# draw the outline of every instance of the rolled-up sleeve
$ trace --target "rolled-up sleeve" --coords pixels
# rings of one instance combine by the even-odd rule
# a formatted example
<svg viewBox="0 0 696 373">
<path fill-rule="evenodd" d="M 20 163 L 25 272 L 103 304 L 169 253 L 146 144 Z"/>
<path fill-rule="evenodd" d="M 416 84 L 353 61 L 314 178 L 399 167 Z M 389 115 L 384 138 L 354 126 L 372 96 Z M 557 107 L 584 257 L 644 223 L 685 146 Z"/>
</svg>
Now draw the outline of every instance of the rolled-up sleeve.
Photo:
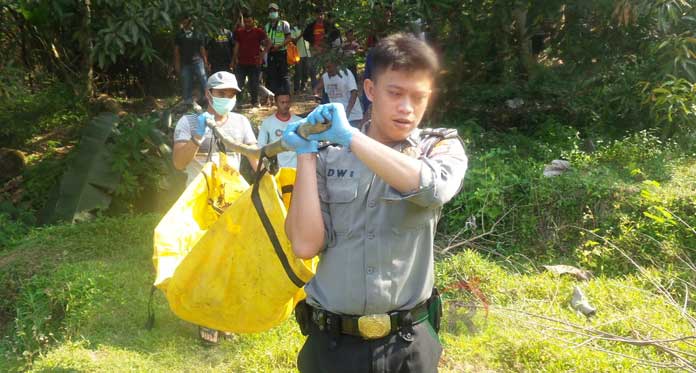
<svg viewBox="0 0 696 373">
<path fill-rule="evenodd" d="M 437 143 L 429 154 L 420 156 L 421 166 L 419 189 L 409 193 L 401 193 L 391 187 L 385 198 L 389 200 L 406 200 L 422 207 L 440 207 L 453 198 L 461 189 L 468 164 L 468 160 L 461 141 L 458 137 L 445 139 Z"/>
<path fill-rule="evenodd" d="M 326 172 L 325 174 L 326 163 L 321 153 L 319 154 L 317 162 L 317 182 L 320 205 L 324 226 L 325 239 L 324 240 L 324 247 L 321 249 L 324 250 L 328 247 L 333 246 L 335 238 L 332 222 L 329 204 L 328 203 L 328 193 L 326 183 Z"/>
<path fill-rule="evenodd" d="M 192 133 L 190 125 L 187 116 L 182 116 L 177 123 L 175 128 L 174 135 L 174 142 L 185 142 L 190 141 L 192 137 Z"/>
</svg>

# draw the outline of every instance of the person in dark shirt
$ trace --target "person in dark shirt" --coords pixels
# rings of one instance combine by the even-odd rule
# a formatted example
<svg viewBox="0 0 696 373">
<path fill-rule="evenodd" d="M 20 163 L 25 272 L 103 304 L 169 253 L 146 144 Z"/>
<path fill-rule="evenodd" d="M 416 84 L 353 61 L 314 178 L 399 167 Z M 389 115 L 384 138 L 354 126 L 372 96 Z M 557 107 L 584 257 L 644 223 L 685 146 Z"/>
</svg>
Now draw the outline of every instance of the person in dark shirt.
<svg viewBox="0 0 696 373">
<path fill-rule="evenodd" d="M 327 33 L 325 21 L 325 13 L 322 7 L 317 7 L 315 10 L 315 19 L 306 26 L 303 32 L 303 38 L 310 44 L 312 52 L 315 56 L 324 51 L 324 39 Z"/>
<path fill-rule="evenodd" d="M 205 104 L 206 79 L 205 66 L 208 66 L 207 53 L 205 47 L 205 36 L 194 29 L 192 20 L 190 16 L 184 16 L 181 23 L 181 28 L 175 37 L 174 62 L 175 71 L 180 78 L 182 83 L 184 103 L 188 105 L 193 104 L 192 85 L 194 77 L 198 79 L 199 87 L 199 100 L 201 104 Z"/>
<path fill-rule="evenodd" d="M 261 28 L 255 27 L 255 23 L 253 17 L 248 13 L 243 13 L 243 27 L 237 28 L 234 34 L 235 43 L 233 57 L 233 63 L 238 82 L 243 90 L 248 77 L 249 83 L 249 90 L 251 97 L 251 103 L 253 107 L 258 107 L 259 103 L 258 96 L 260 80 L 260 67 L 270 46 L 270 42 L 266 34 Z"/>
<path fill-rule="evenodd" d="M 207 44 L 208 60 L 210 64 L 210 74 L 220 71 L 231 71 L 233 65 L 232 61 L 233 57 L 233 51 L 235 43 L 233 34 L 229 29 L 222 28 L 214 37 L 209 39 Z"/>
</svg>

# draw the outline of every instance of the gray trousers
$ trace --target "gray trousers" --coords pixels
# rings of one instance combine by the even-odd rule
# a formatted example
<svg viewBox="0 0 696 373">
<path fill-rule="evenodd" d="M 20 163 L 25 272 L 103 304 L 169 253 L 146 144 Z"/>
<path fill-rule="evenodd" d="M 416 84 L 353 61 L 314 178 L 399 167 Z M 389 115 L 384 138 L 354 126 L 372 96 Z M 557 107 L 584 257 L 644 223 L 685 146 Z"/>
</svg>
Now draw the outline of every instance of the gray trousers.
<svg viewBox="0 0 696 373">
<path fill-rule="evenodd" d="M 362 373 L 366 372 L 379 373 L 404 373 L 408 372 L 429 373 L 436 372 L 442 349 L 438 337 L 428 320 L 413 326 L 414 334 L 412 341 L 408 341 L 397 333 L 375 340 L 365 340 L 359 337 L 342 334 L 337 336 L 320 330 L 315 323 L 311 323 L 309 335 L 298 356 L 298 368 L 301 373 Z"/>
</svg>

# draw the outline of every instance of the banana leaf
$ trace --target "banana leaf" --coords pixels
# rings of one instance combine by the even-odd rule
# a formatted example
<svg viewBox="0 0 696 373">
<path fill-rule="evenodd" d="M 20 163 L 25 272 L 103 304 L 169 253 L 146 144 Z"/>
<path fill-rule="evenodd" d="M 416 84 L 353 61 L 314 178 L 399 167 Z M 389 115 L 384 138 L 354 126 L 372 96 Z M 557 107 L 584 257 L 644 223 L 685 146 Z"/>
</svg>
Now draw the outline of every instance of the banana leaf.
<svg viewBox="0 0 696 373">
<path fill-rule="evenodd" d="M 111 202 L 112 194 L 120 182 L 120 176 L 112 170 L 112 155 L 106 144 L 108 140 L 113 134 L 118 122 L 118 116 L 111 113 L 102 113 L 93 119 L 84 131 L 73 157 L 72 157 L 57 189 L 54 200 L 49 201 L 46 212 L 42 214 L 44 223 L 50 224 L 62 221 L 70 223 L 92 219 L 96 212 L 108 208 Z"/>
</svg>

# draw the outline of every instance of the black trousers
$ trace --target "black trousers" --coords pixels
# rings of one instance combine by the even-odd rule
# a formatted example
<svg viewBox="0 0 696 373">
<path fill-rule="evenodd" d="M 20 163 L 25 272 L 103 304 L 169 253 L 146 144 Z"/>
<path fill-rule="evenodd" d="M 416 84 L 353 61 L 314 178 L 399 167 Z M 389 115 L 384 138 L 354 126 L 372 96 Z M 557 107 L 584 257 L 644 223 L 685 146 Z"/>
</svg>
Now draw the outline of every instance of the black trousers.
<svg viewBox="0 0 696 373">
<path fill-rule="evenodd" d="M 267 67 L 265 71 L 265 77 L 267 84 L 267 88 L 275 94 L 282 92 L 290 93 L 290 86 L 289 71 L 287 61 L 287 51 L 271 51 L 268 55 Z"/>
<path fill-rule="evenodd" d="M 211 67 L 209 73 L 208 71 L 208 76 L 209 76 L 217 72 L 222 71 L 230 72 L 229 64 L 226 64 L 223 63 L 219 64 L 211 64 Z"/>
<path fill-rule="evenodd" d="M 260 70 L 259 66 L 253 65 L 238 65 L 235 70 L 236 78 L 237 78 L 239 87 L 243 90 L 246 84 L 247 77 L 248 79 L 248 88 L 250 93 L 251 99 L 251 104 L 255 105 L 259 103 L 258 98 L 259 87 L 260 81 Z"/>
<path fill-rule="evenodd" d="M 413 326 L 414 335 L 412 341 L 408 341 L 397 332 L 383 338 L 374 340 L 366 340 L 362 338 L 348 335 L 335 335 L 321 331 L 315 323 L 311 323 L 308 337 L 298 356 L 298 368 L 301 373 L 398 373 L 414 372 L 423 373 L 431 373 L 436 372 L 442 349 L 438 337 L 428 320 Z"/>
</svg>

